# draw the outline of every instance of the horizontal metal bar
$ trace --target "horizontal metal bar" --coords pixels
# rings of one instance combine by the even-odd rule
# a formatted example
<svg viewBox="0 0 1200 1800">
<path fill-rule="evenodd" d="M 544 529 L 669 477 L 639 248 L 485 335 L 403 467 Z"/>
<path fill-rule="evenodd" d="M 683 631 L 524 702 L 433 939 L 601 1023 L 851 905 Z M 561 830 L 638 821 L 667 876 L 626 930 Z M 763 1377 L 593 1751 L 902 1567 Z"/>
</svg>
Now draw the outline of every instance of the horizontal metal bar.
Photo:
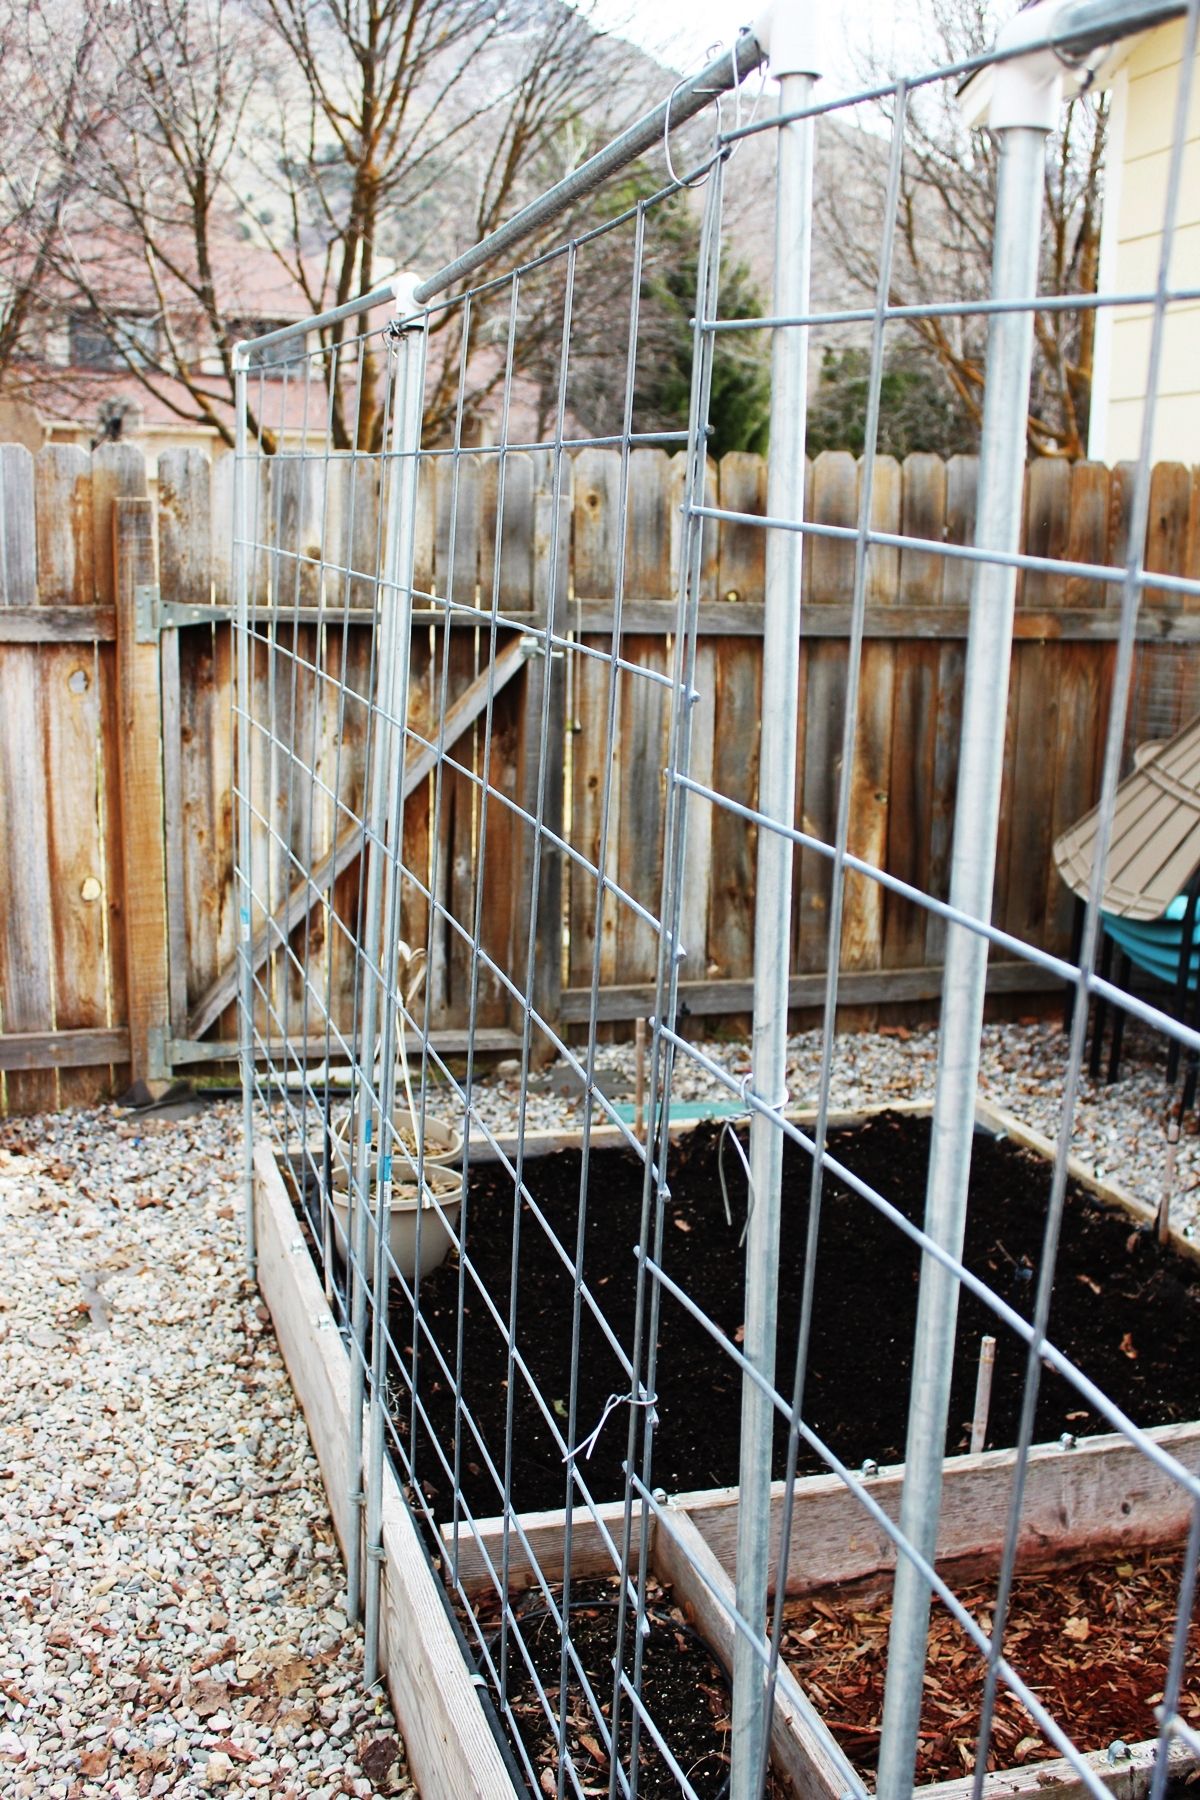
<svg viewBox="0 0 1200 1800">
<path fill-rule="evenodd" d="M 703 321 L 699 327 L 704 333 L 719 334 L 871 322 L 878 316 L 891 321 L 987 316 L 1017 312 L 1050 313 L 1091 311 L 1158 305 L 1159 295 L 1153 291 L 1111 293 L 1038 295 L 1034 301 L 982 299 L 888 305 L 878 309 L 867 306 L 787 315 L 767 315 Z M 1162 297 L 1164 304 L 1186 304 L 1200 300 L 1200 288 L 1188 287 L 1166 290 Z"/>
<path fill-rule="evenodd" d="M 1182 16 L 1188 9 L 1182 0 L 1062 0 L 1050 39 L 1053 45 L 1074 55 L 1079 55 Z"/>
<path fill-rule="evenodd" d="M 1061 576 L 1125 587 L 1130 579 L 1129 571 L 1106 565 L 1040 557 L 1021 552 L 1007 552 L 963 544 L 912 537 L 902 533 L 868 530 L 862 532 L 856 527 L 772 515 L 747 513 L 717 506 L 695 505 L 688 508 L 688 516 L 720 523 L 745 525 L 766 530 L 783 530 L 832 541 L 900 549 L 913 550 L 947 559 Z M 1132 579 L 1138 589 L 1156 588 L 1191 598 L 1200 597 L 1200 580 L 1147 569 L 1141 564 Z"/>
<path fill-rule="evenodd" d="M 0 1033 L 0 1070 L 98 1067 L 106 1064 L 126 1062 L 130 1054 L 129 1028 L 121 1027 L 56 1031 L 41 1033 Z"/>
<path fill-rule="evenodd" d="M 524 439 L 507 437 L 496 443 L 464 446 L 422 444 L 419 449 L 389 452 L 388 459 L 398 463 L 416 456 L 424 466 L 439 461 L 456 461 L 465 456 L 499 460 L 518 453 L 572 451 L 591 448 L 658 447 L 669 444 L 687 445 L 688 435 L 684 429 L 579 435 Z M 302 467 L 324 457 L 325 433 L 314 424 L 305 435 L 305 446 L 292 449 L 283 444 L 268 458 L 261 456 L 253 460 L 279 465 L 290 462 Z M 346 465 L 379 465 L 382 453 L 378 451 L 340 451 L 333 454 Z M 255 546 L 275 550 L 278 546 Z"/>
<path fill-rule="evenodd" d="M 683 123 L 703 110 L 715 96 L 728 91 L 759 67 L 766 56 L 751 32 L 745 31 L 737 38 L 733 49 L 713 61 L 581 166 L 518 212 L 503 225 L 425 280 L 414 291 L 416 302 L 424 304 L 561 215 L 636 158 L 659 144 L 672 126 Z"/>
<path fill-rule="evenodd" d="M 992 48 L 904 77 L 904 85 L 908 94 L 927 86 L 966 80 L 987 67 L 1039 49 L 1068 51 L 1076 55 L 1186 14 L 1186 0 L 1081 0 L 1064 8 L 1064 16 L 1050 33 L 1040 33 L 1021 44 L 1011 43 L 1002 52 Z M 777 130 L 788 125 L 895 98 L 899 80 L 893 79 L 784 112 L 753 119 L 721 135 L 720 143 L 730 147 L 745 138 Z"/>
<path fill-rule="evenodd" d="M 394 284 L 389 282 L 363 295 L 327 310 L 250 339 L 241 340 L 233 346 L 235 359 L 243 360 L 248 376 L 259 372 L 249 366 L 249 358 L 253 353 L 338 324 L 379 306 L 394 305 L 396 297 Z"/>
</svg>

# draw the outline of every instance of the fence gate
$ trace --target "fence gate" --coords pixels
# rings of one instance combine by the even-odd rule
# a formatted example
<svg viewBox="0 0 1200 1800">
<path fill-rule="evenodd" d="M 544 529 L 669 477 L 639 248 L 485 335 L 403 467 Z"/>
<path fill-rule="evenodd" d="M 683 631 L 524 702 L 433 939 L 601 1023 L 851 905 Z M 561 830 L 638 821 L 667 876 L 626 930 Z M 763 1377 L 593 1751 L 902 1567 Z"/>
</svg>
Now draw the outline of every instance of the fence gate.
<svg viewBox="0 0 1200 1800">
<path fill-rule="evenodd" d="M 1187 15 L 1158 287 L 1151 297 L 1145 424 L 1123 564 L 1052 557 L 1020 544 L 1035 312 L 1080 302 L 1037 293 L 1046 146 L 1066 99 L 1110 44 L 1174 9 L 1052 0 L 1020 13 L 991 56 L 889 85 L 886 179 L 870 305 L 819 312 L 810 294 L 813 175 L 832 132 L 880 116 L 877 95 L 824 102 L 819 51 L 787 5 L 585 166 L 456 263 L 240 347 L 235 539 L 240 1028 L 246 1107 L 249 1246 L 282 1173 L 302 1236 L 270 1239 L 262 1279 L 311 1252 L 349 1365 L 319 1332 L 294 1363 L 344 1372 L 348 1394 L 333 1468 L 353 1612 L 364 1611 L 368 1679 L 413 1648 L 388 1608 L 414 1577 L 394 1519 L 424 1542 L 496 1738 L 434 1678 L 396 1701 L 428 1791 L 717 1796 L 913 1794 L 932 1596 L 953 1616 L 978 1682 L 961 1791 L 979 1796 L 1013 1749 L 1010 1706 L 1043 1756 L 1042 1790 L 1105 1795 L 1114 1770 L 1139 1772 L 1154 1800 L 1200 1747 L 1184 1662 L 1200 1540 L 1200 1440 L 1191 1425 L 1162 1430 L 1100 1387 L 1047 1335 L 1088 1007 L 1078 1005 L 1062 1062 L 1060 1135 L 1021 1300 L 964 1251 L 988 954 L 1111 999 L 1172 1040 L 1200 1049 L 1195 1030 L 1091 974 L 1144 571 L 1151 436 L 1198 13 Z M 885 343 L 910 310 L 893 304 L 906 115 L 929 91 L 980 113 L 999 146 L 989 298 L 951 291 L 922 316 L 988 315 L 986 394 L 973 526 L 960 540 L 880 529 L 873 490 Z M 1095 877 L 1076 963 L 992 924 L 1017 574 L 1094 582 L 1120 601 Z M 1112 1747 L 1079 1741 L 1046 1700 L 1009 1628 L 1019 1553 L 1119 1538 L 1105 1484 L 1132 1493 L 1173 1555 L 1177 1622 L 1152 1723 Z M 900 553 L 939 561 L 969 610 L 948 901 L 887 871 L 861 820 L 876 786 L 865 608 Z M 903 901 L 946 949 L 925 1209 L 892 1203 L 893 1171 L 867 1180 L 831 1129 L 842 944 L 885 895 Z M 852 1575 L 886 1579 L 893 1598 L 869 1755 L 844 1741 L 830 1696 L 805 1692 L 790 1665 L 788 1594 Z M 829 1231 L 848 1220 L 860 1241 L 882 1233 L 876 1290 L 836 1343 L 835 1362 L 873 1342 L 903 1418 L 884 1476 L 843 1417 L 826 1416 Z M 853 325 L 870 349 L 861 479 L 840 524 L 810 519 L 805 499 L 810 340 Z M 700 651 L 699 615 L 716 528 L 765 535 L 762 672 L 733 733 L 713 733 L 714 663 Z M 726 869 L 754 964 L 746 1061 L 733 1067 L 685 1034 L 679 998 L 706 934 L 700 866 Z M 711 392 L 742 333 L 771 333 L 771 437 L 765 509 L 713 497 L 705 451 Z M 659 352 L 644 319 L 649 272 L 680 250 L 663 225 L 683 182 L 693 187 L 695 298 L 687 430 L 647 417 L 642 377 Z M 955 1337 L 963 1288 L 998 1344 L 1015 1420 L 995 1459 L 956 1458 Z M 634 608 L 648 546 L 636 458 L 650 447 L 684 452 L 672 630 L 644 633 Z M 569 571 L 572 458 L 614 448 L 612 566 L 594 572 L 607 623 L 583 629 Z M 770 144 L 777 192 L 773 310 L 757 321 L 723 314 L 721 266 Z M 819 935 L 824 1039 L 814 1105 L 796 1106 L 787 1034 L 797 870 Z M 580 222 L 588 193 L 699 114 L 708 144 L 697 166 L 598 224 Z M 625 982 L 641 991 L 648 1016 L 643 1130 L 602 1080 L 602 994 Z M 834 560 L 851 575 L 846 651 L 800 661 L 806 571 Z M 828 715 L 840 721 L 828 820 L 797 816 L 797 767 Z M 579 1131 L 547 1140 L 534 1119 L 539 1070 L 550 1061 L 579 1094 Z M 681 1737 L 659 1676 L 702 1641 L 698 1712 Z M 727 1130 L 688 1133 L 684 1090 L 699 1073 L 723 1085 Z M 986 1614 L 969 1611 L 942 1563 L 947 1544 L 995 1578 Z M 1064 1406 L 1098 1433 L 1089 1452 L 1035 1440 Z M 591 380 L 597 291 L 606 293 L 604 390 Z M 753 115 L 744 84 L 768 55 L 777 87 Z M 1076 730 L 1098 730 L 1091 694 L 1075 689 Z"/>
</svg>

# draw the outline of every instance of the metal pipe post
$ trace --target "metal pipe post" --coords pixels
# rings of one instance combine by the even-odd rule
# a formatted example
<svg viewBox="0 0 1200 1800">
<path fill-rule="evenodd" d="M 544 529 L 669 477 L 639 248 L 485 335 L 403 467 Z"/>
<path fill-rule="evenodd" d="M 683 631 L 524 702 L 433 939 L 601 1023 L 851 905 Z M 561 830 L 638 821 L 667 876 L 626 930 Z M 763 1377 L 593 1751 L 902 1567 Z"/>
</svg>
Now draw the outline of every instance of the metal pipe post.
<svg viewBox="0 0 1200 1800">
<path fill-rule="evenodd" d="M 253 887 L 251 854 L 250 749 L 251 676 L 249 650 L 249 510 L 247 504 L 249 473 L 247 434 L 246 354 L 239 344 L 234 355 L 235 386 L 234 579 L 236 615 L 236 686 L 238 705 L 234 723 L 238 797 L 237 820 L 238 855 L 239 1053 L 243 1109 L 244 1233 L 247 1277 L 254 1282 L 257 1270 L 253 1156 L 254 1050 L 254 992 L 252 944 Z"/>
<path fill-rule="evenodd" d="M 369 1691 L 379 1674 L 379 1646 L 387 1306 L 390 1281 L 389 1226 L 393 1156 L 390 1122 L 394 1098 L 397 1037 L 404 1028 L 398 1007 L 398 948 L 402 877 L 406 728 L 412 624 L 412 596 L 419 461 L 424 397 L 425 319 L 401 333 L 395 351 L 397 359 L 393 448 L 397 458 L 386 535 L 380 603 L 390 622 L 389 719 L 387 761 L 387 786 L 382 853 L 386 871 L 380 965 L 384 990 L 381 1042 L 380 1125 L 375 1202 L 375 1248 L 373 1266 L 371 1376 L 366 1487 L 366 1568 L 364 1624 L 364 1682 Z M 417 1145 L 418 1171 L 423 1174 L 423 1158 Z M 404 317 L 403 302 L 398 302 L 397 318 Z"/>
<path fill-rule="evenodd" d="M 402 452 L 419 447 L 424 365 L 424 328 L 399 340 L 392 384 L 392 452 L 397 458 L 389 484 L 383 562 L 376 602 L 377 647 L 371 737 L 371 769 L 365 803 L 366 884 L 359 955 L 362 991 L 359 1019 L 359 1075 L 348 1199 L 347 1239 L 350 1244 L 351 1385 L 348 1496 L 357 1516 L 367 1500 L 362 1478 L 363 1412 L 367 1358 L 366 1327 L 367 1284 L 363 1276 L 367 1259 L 370 1194 L 368 1159 L 373 1113 L 379 978 L 392 768 L 397 757 L 392 735 L 396 711 L 396 667 L 401 653 L 407 670 L 408 634 L 401 638 L 397 575 L 406 474 L 417 459 Z M 359 1616 L 362 1570 L 361 1533 L 352 1527 L 347 1540 L 347 1614 L 353 1623 Z M 396 300 L 396 318 L 412 313 L 408 294 Z M 420 354 L 413 356 L 412 337 L 420 337 Z"/>
<path fill-rule="evenodd" d="M 776 530 L 767 537 L 759 803 L 761 814 L 790 831 L 794 826 L 801 592 L 802 533 Z M 786 1100 L 789 951 L 794 849 L 789 837 L 761 827 L 758 834 L 754 957 L 752 1061 L 754 1093 L 773 1109 Z M 774 1380 L 783 1140 L 775 1119 L 755 1110 L 750 1135 L 751 1194 L 746 1246 L 744 1355 L 766 1380 Z M 747 1375 L 742 1388 L 736 1588 L 738 1610 L 753 1627 L 765 1629 L 768 1592 L 769 1508 L 774 1412 L 769 1396 Z M 780 126 L 777 159 L 775 314 L 802 316 L 809 311 L 814 121 L 810 118 Z M 804 509 L 808 328 L 778 330 L 774 336 L 767 509 L 771 517 L 800 520 Z M 764 1660 L 740 1632 L 735 1641 L 731 1800 L 754 1800 L 768 1725 Z M 807 106 L 816 78 L 808 61 L 780 69 L 780 111 L 791 113 Z"/>
<path fill-rule="evenodd" d="M 979 920 L 990 920 L 1003 762 L 1016 570 L 983 561 L 976 565 L 967 651 L 950 896 L 952 906 Z M 957 1259 L 963 1248 L 987 962 L 987 941 L 959 924 L 947 931 L 939 1053 L 925 1219 L 927 1235 Z M 904 1538 L 930 1563 L 936 1544 L 958 1300 L 958 1279 L 927 1254 L 922 1261 L 900 1523 Z M 995 300 L 1030 303 L 1036 295 L 1046 136 L 1058 111 L 1058 75 L 1038 56 L 1008 67 L 1007 100 L 1026 83 L 1028 106 L 1011 105 L 1014 122 L 991 115 L 1001 137 L 992 284 Z M 1034 320 L 1032 309 L 993 314 L 990 328 L 980 464 L 976 544 L 982 550 L 1013 554 L 1019 545 Z M 912 1791 L 929 1618 L 930 1587 L 901 1550 L 895 1578 L 877 1792 L 879 1800 L 906 1800 Z"/>
</svg>

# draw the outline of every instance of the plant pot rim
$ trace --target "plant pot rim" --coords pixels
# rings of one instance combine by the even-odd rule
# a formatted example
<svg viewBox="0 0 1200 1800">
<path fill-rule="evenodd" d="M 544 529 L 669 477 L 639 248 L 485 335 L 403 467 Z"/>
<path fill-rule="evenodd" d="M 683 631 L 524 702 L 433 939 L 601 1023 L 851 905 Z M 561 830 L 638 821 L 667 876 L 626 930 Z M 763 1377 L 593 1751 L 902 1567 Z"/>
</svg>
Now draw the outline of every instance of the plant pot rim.
<svg viewBox="0 0 1200 1800">
<path fill-rule="evenodd" d="M 438 1204 L 447 1209 L 461 1204 L 461 1176 L 458 1171 L 448 1170 L 436 1164 L 429 1164 L 425 1171 L 425 1187 L 419 1190 L 415 1174 L 408 1169 L 394 1181 L 387 1211 L 415 1211 L 420 1206 L 431 1211 Z M 331 1189 L 331 1200 L 334 1207 L 348 1213 L 350 1202 L 349 1188 L 343 1184 L 335 1182 Z M 442 1193 L 426 1190 L 436 1190 L 439 1178 L 443 1184 Z"/>
<path fill-rule="evenodd" d="M 447 1155 L 456 1156 L 464 1145 L 464 1132 L 451 1118 L 435 1110 L 426 1110 L 422 1124 L 426 1145 L 427 1158 L 433 1152 L 439 1161 Z M 339 1142 L 344 1143 L 354 1127 L 358 1111 L 357 1101 L 339 1122 L 332 1127 L 332 1136 Z M 393 1125 L 403 1129 L 406 1123 L 411 1125 L 414 1141 L 418 1138 L 417 1122 L 409 1111 L 402 1097 L 392 1108 Z M 368 1146 L 368 1154 L 373 1157 L 379 1153 L 377 1143 L 373 1140 Z M 444 1135 L 445 1142 L 438 1144 L 436 1140 L 439 1135 Z"/>
</svg>

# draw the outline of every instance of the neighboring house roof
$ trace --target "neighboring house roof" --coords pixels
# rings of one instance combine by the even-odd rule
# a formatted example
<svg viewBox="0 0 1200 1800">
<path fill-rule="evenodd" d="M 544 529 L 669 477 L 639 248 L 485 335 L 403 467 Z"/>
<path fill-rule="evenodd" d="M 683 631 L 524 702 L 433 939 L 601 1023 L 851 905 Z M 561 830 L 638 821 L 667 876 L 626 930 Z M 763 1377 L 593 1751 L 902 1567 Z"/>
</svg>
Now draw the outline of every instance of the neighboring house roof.
<svg viewBox="0 0 1200 1800">
<path fill-rule="evenodd" d="M 149 386 L 130 371 L 59 368 L 37 363 L 21 369 L 21 391 L 36 407 L 47 425 L 92 424 L 100 419 L 102 410 L 132 412 L 146 426 L 197 429 L 196 401 L 182 380 L 152 372 Z M 318 377 L 313 380 L 306 410 L 304 387 L 300 381 L 271 380 L 262 412 L 270 428 L 299 432 L 308 424 L 315 432 L 324 428 L 323 385 Z M 195 377 L 192 385 L 202 391 L 218 414 L 233 423 L 233 408 L 228 388 L 219 378 Z"/>
<path fill-rule="evenodd" d="M 86 309 L 90 293 L 97 308 L 131 312 L 194 311 L 197 304 L 192 284 L 200 285 L 194 241 L 183 231 L 159 230 L 155 255 L 149 257 L 139 237 L 118 224 L 92 220 L 84 231 L 76 228 L 65 233 L 57 267 L 48 270 L 41 286 L 47 305 Z M 213 284 L 225 314 L 292 320 L 307 316 L 313 310 L 298 279 L 273 252 L 247 235 L 234 219 L 216 225 L 209 239 Z M 304 276 L 318 292 L 321 278 L 319 268 L 307 267 Z"/>
<path fill-rule="evenodd" d="M 197 429 L 197 392 L 222 420 L 232 424 L 233 410 L 228 384 L 219 372 L 212 330 L 187 283 L 160 264 L 153 273 L 142 250 L 130 237 L 107 228 L 71 246 L 82 279 L 73 283 L 63 270 L 42 298 L 30 337 L 29 353 L 13 370 L 9 386 L 14 396 L 34 406 L 47 428 L 99 429 L 103 419 L 127 414 L 130 429 Z M 239 336 L 253 336 L 308 317 L 313 309 L 301 286 L 274 254 L 242 236 L 227 231 L 214 237 L 212 247 L 214 284 L 224 316 Z M 290 366 L 264 369 L 261 386 L 251 377 L 251 399 L 273 431 L 324 433 L 327 400 L 320 358 L 310 359 L 311 379 L 304 381 L 303 344 L 297 341 Z M 114 319 L 129 327 L 129 345 L 143 374 L 125 364 L 116 348 L 98 361 L 83 346 L 89 334 L 102 343 Z M 188 380 L 173 373 L 173 357 L 161 339 L 167 318 Z M 155 326 L 160 338 L 154 347 L 138 339 L 142 319 Z M 177 267 L 187 269 L 184 248 L 180 246 Z M 353 376 L 340 385 L 352 398 Z M 369 325 L 377 329 L 383 318 L 371 317 Z"/>
</svg>

